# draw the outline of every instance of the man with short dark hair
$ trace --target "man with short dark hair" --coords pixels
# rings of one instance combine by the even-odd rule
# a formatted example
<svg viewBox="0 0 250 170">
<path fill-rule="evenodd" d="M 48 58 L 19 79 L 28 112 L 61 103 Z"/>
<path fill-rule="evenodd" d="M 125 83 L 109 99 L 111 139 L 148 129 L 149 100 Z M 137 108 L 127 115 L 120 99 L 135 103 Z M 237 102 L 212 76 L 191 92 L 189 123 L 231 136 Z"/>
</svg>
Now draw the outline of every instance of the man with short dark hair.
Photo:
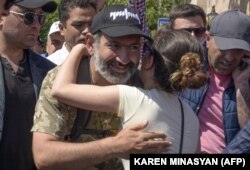
<svg viewBox="0 0 250 170">
<path fill-rule="evenodd" d="M 161 153 L 169 144 L 165 139 L 165 134 L 140 131 L 146 127 L 147 123 L 140 123 L 136 126 L 125 129 L 118 133 L 119 129 L 120 119 L 114 114 L 93 112 L 86 110 L 79 109 L 63 104 L 51 95 L 51 89 L 59 67 L 50 72 L 45 79 L 42 88 L 36 108 L 33 130 L 33 151 L 37 166 L 42 169 L 46 167 L 52 169 L 94 169 L 115 170 L 123 168 L 120 162 L 116 158 L 127 158 L 130 153 L 152 152 Z M 140 52 L 141 36 L 151 40 L 142 30 L 141 23 L 137 13 L 133 9 L 123 5 L 113 5 L 105 8 L 96 15 L 91 26 L 91 31 L 95 38 L 96 55 L 90 57 L 84 57 L 79 67 L 77 83 L 93 84 L 102 86 L 116 84 L 135 84 L 136 79 L 135 74 L 139 61 Z M 164 140 L 152 140 L 158 137 Z"/>
<path fill-rule="evenodd" d="M 59 18 L 60 24 L 59 22 L 59 26 L 61 33 L 61 34 L 64 38 L 64 43 L 62 47 L 58 50 L 52 54 L 47 57 L 47 59 L 58 65 L 62 64 L 68 55 L 72 48 L 74 46 L 79 43 L 84 43 L 86 34 L 90 32 L 90 26 L 94 17 L 96 13 L 96 5 L 95 1 L 91 0 L 62 0 L 58 7 Z"/>
<path fill-rule="evenodd" d="M 203 9 L 200 7 L 196 5 L 190 4 L 180 4 L 173 8 L 170 12 L 170 28 L 176 30 L 183 29 L 189 32 L 201 42 L 205 41 L 206 23 L 206 15 Z"/>
<path fill-rule="evenodd" d="M 49 70 L 53 68 L 54 64 L 41 57 L 29 49 L 36 43 L 41 27 L 45 20 L 45 12 L 52 12 L 56 10 L 57 4 L 52 0 L 25 0 L 18 2 L 16 1 L 10 8 L 9 15 L 2 16 L 0 22 L 0 142 L 0 170 L 31 170 L 35 169 L 31 148 L 32 138 L 30 131 L 33 121 L 34 110 L 35 106 L 43 79 Z"/>
</svg>

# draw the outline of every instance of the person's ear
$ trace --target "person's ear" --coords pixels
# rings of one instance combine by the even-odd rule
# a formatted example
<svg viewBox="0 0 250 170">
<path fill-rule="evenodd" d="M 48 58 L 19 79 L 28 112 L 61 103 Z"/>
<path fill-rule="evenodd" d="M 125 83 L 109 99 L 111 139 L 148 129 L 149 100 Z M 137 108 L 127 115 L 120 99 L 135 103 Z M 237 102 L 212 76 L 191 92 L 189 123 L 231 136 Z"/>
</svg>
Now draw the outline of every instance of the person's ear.
<svg viewBox="0 0 250 170">
<path fill-rule="evenodd" d="M 141 68 L 142 66 L 144 70 L 149 70 L 153 68 L 154 64 L 154 58 L 152 54 L 146 56 L 142 59 L 142 63 Z"/>
<path fill-rule="evenodd" d="M 209 32 L 206 31 L 205 35 L 206 41 L 206 48 L 210 48 L 208 46 L 210 45 L 208 45 L 210 40 L 211 40 L 211 36 Z"/>
<path fill-rule="evenodd" d="M 87 45 L 88 50 L 90 55 L 93 55 L 94 51 L 94 38 L 92 34 L 91 33 L 87 33 L 85 37 L 86 47 Z"/>
<path fill-rule="evenodd" d="M 5 18 L 9 15 L 5 15 L 3 12 L 2 15 L 0 18 L 0 27 L 2 28 L 3 25 L 5 21 L 4 22 Z M 5 9 L 4 11 L 6 11 Z"/>
<path fill-rule="evenodd" d="M 61 23 L 58 24 L 60 31 L 60 33 L 63 37 L 64 35 L 64 25 Z"/>
</svg>

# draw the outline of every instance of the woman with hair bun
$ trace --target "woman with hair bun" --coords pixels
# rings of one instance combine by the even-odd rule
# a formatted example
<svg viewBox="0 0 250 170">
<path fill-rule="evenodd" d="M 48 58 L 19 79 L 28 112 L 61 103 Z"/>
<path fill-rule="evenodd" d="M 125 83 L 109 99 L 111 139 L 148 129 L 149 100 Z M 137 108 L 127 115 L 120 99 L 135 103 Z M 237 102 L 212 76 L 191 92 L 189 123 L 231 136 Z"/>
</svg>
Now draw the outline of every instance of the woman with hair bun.
<svg viewBox="0 0 250 170">
<path fill-rule="evenodd" d="M 149 47 L 145 57 L 142 61 L 140 71 L 140 75 L 145 88 L 134 87 L 125 85 L 101 86 L 75 84 L 76 72 L 82 56 L 87 53 L 95 53 L 91 56 L 95 57 L 99 53 L 95 50 L 98 43 L 96 41 L 92 50 L 88 45 L 80 44 L 74 47 L 70 53 L 66 61 L 61 68 L 52 89 L 52 95 L 57 98 L 62 102 L 84 109 L 100 112 L 111 112 L 119 116 L 124 120 L 121 122 L 123 128 L 133 125 L 141 121 L 147 120 L 149 123 L 145 131 L 162 131 L 166 133 L 172 144 L 167 148 L 165 153 L 196 153 L 199 149 L 199 122 L 196 116 L 190 107 L 185 103 L 179 100 L 175 93 L 186 88 L 198 88 L 204 84 L 207 79 L 207 75 L 201 69 L 201 56 L 203 56 L 203 50 L 198 41 L 192 38 L 190 34 L 184 31 L 168 30 L 156 35 L 153 45 Z M 125 166 L 126 168 L 130 167 L 128 161 Z M 118 46 L 109 50 L 117 50 Z M 122 48 L 130 48 L 128 47 L 119 47 Z M 166 140 L 164 139 L 155 139 L 158 140 Z"/>
</svg>

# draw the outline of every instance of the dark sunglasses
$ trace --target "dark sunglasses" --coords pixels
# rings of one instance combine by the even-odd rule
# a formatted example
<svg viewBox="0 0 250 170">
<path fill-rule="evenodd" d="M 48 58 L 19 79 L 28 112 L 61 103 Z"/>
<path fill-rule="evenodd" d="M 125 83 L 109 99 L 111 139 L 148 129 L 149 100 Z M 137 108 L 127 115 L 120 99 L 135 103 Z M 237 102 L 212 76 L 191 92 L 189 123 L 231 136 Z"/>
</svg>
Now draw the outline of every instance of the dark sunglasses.
<svg viewBox="0 0 250 170">
<path fill-rule="evenodd" d="M 45 15 L 41 14 L 37 14 L 32 12 L 19 13 L 14 11 L 10 11 L 10 13 L 15 14 L 21 17 L 22 17 L 23 20 L 26 25 L 30 25 L 30 24 L 34 23 L 35 19 L 36 17 L 40 25 L 43 25 L 45 21 L 46 18 Z"/>
<path fill-rule="evenodd" d="M 206 31 L 206 28 L 201 27 L 199 28 L 184 28 L 181 30 L 189 31 L 187 32 L 192 33 L 193 32 L 196 37 L 202 37 Z"/>
</svg>

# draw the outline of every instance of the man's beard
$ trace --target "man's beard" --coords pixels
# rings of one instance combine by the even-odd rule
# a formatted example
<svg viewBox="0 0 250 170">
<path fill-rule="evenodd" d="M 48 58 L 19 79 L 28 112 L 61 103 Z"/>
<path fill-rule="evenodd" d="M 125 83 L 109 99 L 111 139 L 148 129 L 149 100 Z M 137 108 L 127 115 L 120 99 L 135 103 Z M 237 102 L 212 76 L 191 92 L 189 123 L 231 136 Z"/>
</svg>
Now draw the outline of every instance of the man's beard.
<svg viewBox="0 0 250 170">
<path fill-rule="evenodd" d="M 109 68 L 109 66 L 108 62 L 103 61 L 100 57 L 99 52 L 96 48 L 95 51 L 93 58 L 94 57 L 95 64 L 95 68 L 98 73 L 105 79 L 110 83 L 113 84 L 124 84 L 130 79 L 137 69 L 136 65 L 131 63 L 130 66 L 130 70 L 125 73 L 121 73 L 115 72 Z"/>
</svg>

